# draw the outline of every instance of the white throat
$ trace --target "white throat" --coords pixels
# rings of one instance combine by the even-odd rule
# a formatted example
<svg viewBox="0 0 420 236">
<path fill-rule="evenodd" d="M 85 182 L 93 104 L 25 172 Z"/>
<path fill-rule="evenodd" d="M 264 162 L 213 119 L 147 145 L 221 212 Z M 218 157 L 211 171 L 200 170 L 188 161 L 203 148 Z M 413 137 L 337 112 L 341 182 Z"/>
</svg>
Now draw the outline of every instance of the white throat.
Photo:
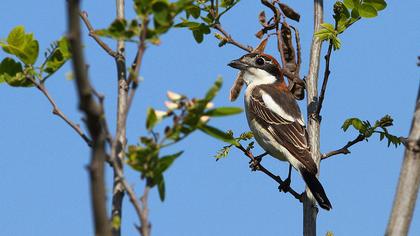
<svg viewBox="0 0 420 236">
<path fill-rule="evenodd" d="M 277 78 L 264 70 L 256 68 L 248 68 L 244 73 L 243 78 L 248 87 L 253 87 L 257 85 L 267 84 L 271 84 L 275 82 Z"/>
</svg>

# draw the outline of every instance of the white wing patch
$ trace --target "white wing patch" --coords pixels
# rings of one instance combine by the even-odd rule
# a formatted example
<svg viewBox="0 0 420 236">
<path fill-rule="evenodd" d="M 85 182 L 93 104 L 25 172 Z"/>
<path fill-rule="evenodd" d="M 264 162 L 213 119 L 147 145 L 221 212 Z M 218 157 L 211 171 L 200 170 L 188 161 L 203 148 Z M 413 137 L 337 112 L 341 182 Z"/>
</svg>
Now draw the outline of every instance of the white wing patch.
<svg viewBox="0 0 420 236">
<path fill-rule="evenodd" d="M 261 90 L 261 92 L 262 98 L 267 108 L 268 108 L 273 112 L 286 120 L 291 122 L 295 122 L 297 120 L 289 114 L 280 106 L 272 99 L 270 95 L 269 95 L 265 92 Z"/>
</svg>

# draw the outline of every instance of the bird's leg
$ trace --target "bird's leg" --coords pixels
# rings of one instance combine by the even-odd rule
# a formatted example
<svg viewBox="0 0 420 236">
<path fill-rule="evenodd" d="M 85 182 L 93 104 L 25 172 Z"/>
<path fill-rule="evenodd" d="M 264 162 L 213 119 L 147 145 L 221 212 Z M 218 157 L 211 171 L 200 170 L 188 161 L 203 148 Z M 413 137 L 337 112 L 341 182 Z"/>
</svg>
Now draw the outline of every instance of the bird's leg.
<svg viewBox="0 0 420 236">
<path fill-rule="evenodd" d="M 292 166 L 290 163 L 289 166 L 288 177 L 284 180 L 282 184 L 280 184 L 278 188 L 279 188 L 280 191 L 287 192 L 289 190 L 291 181 L 291 176 Z"/>
<path fill-rule="evenodd" d="M 262 159 L 262 157 L 266 156 L 268 153 L 266 152 L 260 155 L 256 156 L 249 162 L 251 170 L 254 171 L 256 171 Z"/>
</svg>

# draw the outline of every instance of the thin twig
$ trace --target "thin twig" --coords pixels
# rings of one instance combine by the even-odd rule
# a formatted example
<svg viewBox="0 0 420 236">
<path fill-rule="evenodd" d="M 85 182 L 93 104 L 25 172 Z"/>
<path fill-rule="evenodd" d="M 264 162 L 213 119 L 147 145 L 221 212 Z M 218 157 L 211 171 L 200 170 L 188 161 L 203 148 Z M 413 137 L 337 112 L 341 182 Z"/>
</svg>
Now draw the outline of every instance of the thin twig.
<svg viewBox="0 0 420 236">
<path fill-rule="evenodd" d="M 80 126 L 69 119 L 62 111 L 58 106 L 55 101 L 51 96 L 44 83 L 38 83 L 33 77 L 29 76 L 27 78 L 32 81 L 33 84 L 35 85 L 37 89 L 43 93 L 53 107 L 52 114 L 56 115 L 66 122 L 73 130 L 75 130 L 78 135 L 86 142 L 88 146 L 91 146 L 91 141 L 80 127 Z"/>
<path fill-rule="evenodd" d="M 350 153 L 349 148 L 357 143 L 362 141 L 366 139 L 365 135 L 359 134 L 355 139 L 349 142 L 344 146 L 341 148 L 327 153 L 322 155 L 321 157 L 321 161 L 322 160 L 326 159 L 335 155 L 341 154 L 345 154 L 345 155 Z"/>
<path fill-rule="evenodd" d="M 127 102 L 127 115 L 132 103 L 138 86 L 139 80 L 138 82 L 138 77 L 140 70 L 144 53 L 146 49 L 146 42 L 147 28 L 149 21 L 148 17 L 144 17 L 140 29 L 139 43 L 137 52 L 129 74 L 128 80 L 129 86 L 131 83 L 131 87 Z"/>
<path fill-rule="evenodd" d="M 220 32 L 225 38 L 227 43 L 237 46 L 239 48 L 248 52 L 252 52 L 253 50 L 254 49 L 250 46 L 246 46 L 233 39 L 229 33 L 225 30 L 222 28 L 221 24 L 217 23 L 212 26 L 212 27 Z"/>
<path fill-rule="evenodd" d="M 150 189 L 150 180 L 146 180 L 146 184 L 142 197 L 139 199 L 141 200 L 143 209 L 142 209 L 140 217 L 141 221 L 141 224 L 139 228 L 140 232 L 142 236 L 150 236 L 151 229 L 151 225 L 148 218 L 148 211 L 149 213 L 148 204 L 148 197 Z"/>
<path fill-rule="evenodd" d="M 318 118 L 320 115 L 320 114 L 322 107 L 326 90 L 329 77 L 330 73 L 330 61 L 332 50 L 333 44 L 331 40 L 330 41 L 327 53 L 325 56 L 326 65 L 325 66 L 324 77 L 322 85 L 321 91 L 318 102 L 317 107 L 315 114 Z"/>
<path fill-rule="evenodd" d="M 111 56 L 115 58 L 116 56 L 117 58 L 117 52 L 113 51 L 106 43 L 102 41 L 98 35 L 96 33 L 89 20 L 88 21 L 88 16 L 87 12 L 83 11 L 79 13 L 79 14 L 88 29 L 89 33 L 89 37 L 90 35 L 98 44 L 100 46 Z"/>
<path fill-rule="evenodd" d="M 271 178 L 279 184 L 280 186 L 284 184 L 284 182 L 280 177 L 275 175 L 259 163 L 251 152 L 246 149 L 240 144 L 238 145 L 240 146 L 235 146 L 239 149 L 254 163 L 256 164 L 255 169 L 262 172 Z M 289 186 L 286 190 L 286 192 L 288 192 L 301 202 L 302 202 L 302 194 L 300 194 L 298 193 Z"/>
</svg>

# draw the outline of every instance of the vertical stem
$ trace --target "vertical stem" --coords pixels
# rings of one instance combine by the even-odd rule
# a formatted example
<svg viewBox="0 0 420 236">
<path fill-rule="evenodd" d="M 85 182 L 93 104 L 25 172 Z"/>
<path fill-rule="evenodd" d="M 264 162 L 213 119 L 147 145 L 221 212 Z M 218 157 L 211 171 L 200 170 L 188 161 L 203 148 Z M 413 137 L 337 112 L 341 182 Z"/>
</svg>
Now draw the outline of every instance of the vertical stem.
<svg viewBox="0 0 420 236">
<path fill-rule="evenodd" d="M 419 86 L 415 110 L 410 133 L 408 140 L 409 146 L 405 149 L 404 160 L 401 169 L 397 191 L 395 195 L 392 212 L 389 221 L 385 236 L 401 236 L 408 235 L 410 225 L 415 207 L 418 192 L 420 183 L 420 88 Z"/>
<path fill-rule="evenodd" d="M 322 42 L 313 37 L 311 47 L 309 71 L 306 81 L 307 95 L 308 130 L 310 147 L 311 147 L 311 155 L 318 167 L 318 173 L 319 175 L 320 151 L 320 121 L 314 114 L 317 108 L 318 96 L 318 77 Z M 316 235 L 316 221 L 318 210 L 314 199 L 307 188 L 303 201 L 303 235 L 308 236 L 312 236 Z M 314 0 L 314 32 L 318 31 L 323 20 L 323 0 Z"/>
<path fill-rule="evenodd" d="M 123 166 L 124 152 L 126 144 L 126 131 L 127 109 L 127 102 L 128 86 L 126 76 L 125 44 L 123 40 L 119 40 L 117 43 L 117 56 L 115 57 L 117 69 L 118 87 L 117 110 L 117 117 L 116 136 L 112 145 L 111 156 L 115 161 L 115 168 L 119 168 L 123 172 Z M 124 188 L 119 177 L 114 169 L 114 179 L 112 203 L 112 222 L 120 222 L 117 224 L 113 224 L 112 232 L 114 236 L 118 236 L 122 233 L 120 231 L 122 219 L 121 215 L 122 213 L 122 205 L 124 194 Z M 125 4 L 124 0 L 116 0 L 116 9 L 117 19 L 124 19 L 125 15 L 124 10 Z"/>
<path fill-rule="evenodd" d="M 71 48 L 73 70 L 75 75 L 75 79 L 79 100 L 79 109 L 84 113 L 87 126 L 92 139 L 91 158 L 91 162 L 88 168 L 90 177 L 91 200 L 92 206 L 94 227 L 96 236 L 111 236 L 111 232 L 106 207 L 106 195 L 104 173 L 104 167 L 106 154 L 105 149 L 105 142 L 106 134 L 101 124 L 102 114 L 102 110 L 98 103 L 93 99 L 92 92 L 92 87 L 88 78 L 85 64 L 81 39 L 80 18 L 79 19 L 80 5 L 80 0 L 69 0 L 67 5 L 68 15 L 68 36 Z"/>
</svg>

